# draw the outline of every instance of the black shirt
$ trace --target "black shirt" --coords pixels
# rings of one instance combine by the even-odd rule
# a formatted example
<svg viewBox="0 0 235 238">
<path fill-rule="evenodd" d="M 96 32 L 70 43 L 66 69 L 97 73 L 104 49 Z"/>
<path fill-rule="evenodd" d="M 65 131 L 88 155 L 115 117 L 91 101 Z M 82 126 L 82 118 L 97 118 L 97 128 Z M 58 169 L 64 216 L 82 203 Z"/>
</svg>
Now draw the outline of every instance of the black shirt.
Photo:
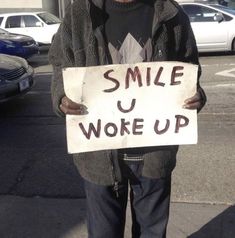
<svg viewBox="0 0 235 238">
<path fill-rule="evenodd" d="M 154 9 L 152 1 L 136 1 L 125 3 L 117 2 L 113 0 L 107 0 L 105 7 L 106 12 L 109 16 L 106 22 L 105 27 L 105 34 L 109 50 L 112 60 L 113 64 L 137 63 L 139 62 L 150 61 L 152 54 L 152 46 L 151 42 L 153 17 L 154 13 Z M 144 153 L 144 147 L 138 147 L 136 148 L 128 148 L 120 149 L 119 153 L 123 154 L 132 155 L 140 155 Z"/>
</svg>

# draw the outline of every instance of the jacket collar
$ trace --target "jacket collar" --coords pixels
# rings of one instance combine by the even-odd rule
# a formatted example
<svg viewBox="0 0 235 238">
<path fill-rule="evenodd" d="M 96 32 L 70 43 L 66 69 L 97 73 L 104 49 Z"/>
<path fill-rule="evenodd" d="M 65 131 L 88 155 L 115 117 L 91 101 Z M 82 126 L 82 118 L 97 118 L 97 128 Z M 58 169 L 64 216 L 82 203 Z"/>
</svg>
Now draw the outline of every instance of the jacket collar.
<svg viewBox="0 0 235 238">
<path fill-rule="evenodd" d="M 177 3 L 171 0 L 156 0 L 154 5 L 155 9 L 155 13 L 158 17 L 158 19 L 157 19 L 159 24 L 167 21 L 173 18 L 178 13 L 179 9 L 178 9 L 179 7 Z"/>
<path fill-rule="evenodd" d="M 179 8 L 178 4 L 176 3 L 172 0 L 153 0 L 154 2 L 155 14 L 153 24 L 153 26 L 160 25 L 164 22 L 168 21 L 169 20 L 175 16 L 178 12 L 178 8 Z M 92 19 L 93 29 L 101 25 L 103 25 L 107 17 L 108 17 L 104 10 L 104 5 L 106 0 L 88 0 L 88 8 L 90 11 L 91 16 Z"/>
<path fill-rule="evenodd" d="M 97 7 L 100 9 L 103 9 L 105 1 L 106 0 L 89 0 L 89 2 L 91 2 Z"/>
</svg>

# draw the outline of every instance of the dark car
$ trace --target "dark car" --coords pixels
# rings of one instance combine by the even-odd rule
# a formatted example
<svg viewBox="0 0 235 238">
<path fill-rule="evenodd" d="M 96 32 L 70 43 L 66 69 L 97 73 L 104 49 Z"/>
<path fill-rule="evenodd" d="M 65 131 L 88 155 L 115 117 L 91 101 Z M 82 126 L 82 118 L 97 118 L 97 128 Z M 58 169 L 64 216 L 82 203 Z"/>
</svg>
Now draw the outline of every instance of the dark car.
<svg viewBox="0 0 235 238">
<path fill-rule="evenodd" d="M 28 36 L 17 34 L 10 33 L 0 28 L 0 53 L 6 54 L 20 56 L 18 57 L 28 58 L 34 55 L 39 53 L 39 47 L 38 45 L 33 38 Z"/>
<path fill-rule="evenodd" d="M 12 56 L 3 54 L 0 54 L 0 103 L 8 100 L 25 93 L 30 90 L 33 85 L 34 80 L 33 79 L 33 74 L 34 72 L 32 67 L 28 65 L 27 61 L 24 59 L 16 56 Z"/>
</svg>

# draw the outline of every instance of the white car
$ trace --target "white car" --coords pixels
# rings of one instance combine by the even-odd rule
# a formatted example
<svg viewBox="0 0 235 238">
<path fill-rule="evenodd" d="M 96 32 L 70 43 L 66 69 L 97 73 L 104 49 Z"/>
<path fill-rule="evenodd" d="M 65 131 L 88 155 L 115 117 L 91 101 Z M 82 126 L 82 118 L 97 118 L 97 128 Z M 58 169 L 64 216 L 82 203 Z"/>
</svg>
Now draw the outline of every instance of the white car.
<svg viewBox="0 0 235 238">
<path fill-rule="evenodd" d="M 195 36 L 198 49 L 199 52 L 204 52 L 235 51 L 235 10 L 216 4 L 191 3 L 179 3 L 189 17 L 193 31 Z"/>
<path fill-rule="evenodd" d="M 51 44 L 51 42 L 54 36 L 58 29 L 61 22 L 61 20 L 52 14 L 47 12 L 23 12 L 19 13 L 14 13 L 0 14 L 0 28 L 7 30 L 9 32 L 18 34 L 31 36 L 34 40 L 40 44 Z"/>
</svg>

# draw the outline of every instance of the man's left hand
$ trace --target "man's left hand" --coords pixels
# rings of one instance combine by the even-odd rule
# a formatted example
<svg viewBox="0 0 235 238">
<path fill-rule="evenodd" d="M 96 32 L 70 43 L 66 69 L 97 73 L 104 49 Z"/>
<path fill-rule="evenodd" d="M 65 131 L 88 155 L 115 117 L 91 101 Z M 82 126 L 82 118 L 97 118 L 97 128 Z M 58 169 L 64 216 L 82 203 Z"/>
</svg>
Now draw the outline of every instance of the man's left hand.
<svg viewBox="0 0 235 238">
<path fill-rule="evenodd" d="M 195 95 L 193 97 L 189 98 L 184 101 L 185 105 L 184 103 L 183 108 L 193 110 L 191 109 L 195 109 L 200 110 L 203 106 L 203 99 L 200 93 L 200 92 L 197 91 Z"/>
</svg>

